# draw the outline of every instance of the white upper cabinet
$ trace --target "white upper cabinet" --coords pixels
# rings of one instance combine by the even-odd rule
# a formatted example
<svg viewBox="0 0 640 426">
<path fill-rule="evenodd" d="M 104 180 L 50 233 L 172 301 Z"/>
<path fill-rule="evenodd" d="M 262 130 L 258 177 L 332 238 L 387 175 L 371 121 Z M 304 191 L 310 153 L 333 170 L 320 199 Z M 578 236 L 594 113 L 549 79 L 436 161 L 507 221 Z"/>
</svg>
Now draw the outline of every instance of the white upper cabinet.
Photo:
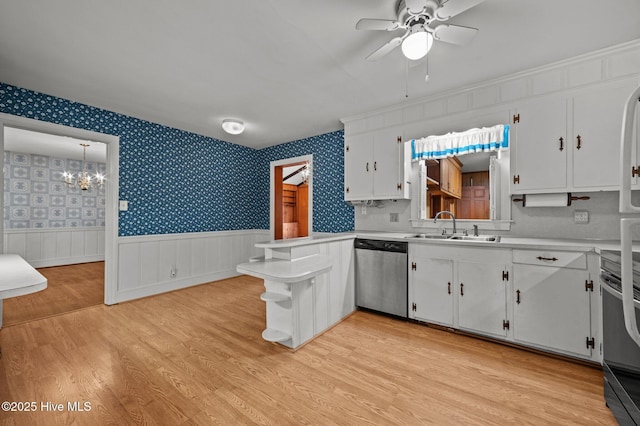
<svg viewBox="0 0 640 426">
<path fill-rule="evenodd" d="M 512 147 L 511 164 L 511 193 L 557 192 L 618 190 L 619 183 L 620 140 L 623 108 L 626 100 L 638 83 L 636 78 L 585 88 L 568 95 L 556 95 L 529 101 L 518 106 L 514 115 L 515 142 Z"/>
<path fill-rule="evenodd" d="M 619 167 L 620 155 L 620 143 L 623 111 L 625 102 L 637 85 L 633 80 L 609 85 L 573 98 L 573 128 L 571 144 L 573 159 L 573 187 L 577 190 L 618 190 L 620 183 Z"/>
<path fill-rule="evenodd" d="M 516 112 L 512 132 L 515 136 L 515 143 L 512 143 L 511 164 L 511 177 L 512 193 L 529 193 L 539 191 L 555 190 L 564 191 L 567 186 L 567 125 L 566 121 L 567 113 L 567 100 L 563 97 L 538 99 L 519 106 Z"/>
<path fill-rule="evenodd" d="M 409 192 L 406 182 L 408 180 L 405 176 L 409 166 L 405 167 L 405 148 L 402 137 L 403 133 L 402 126 L 394 126 L 367 133 L 349 136 L 345 136 L 345 200 L 394 199 L 402 199 L 409 198 Z"/>
<path fill-rule="evenodd" d="M 631 176 L 632 182 L 631 180 L 632 189 L 640 189 L 640 105 L 636 110 L 635 124 L 634 129 L 633 136 L 633 140 L 637 142 L 632 145 L 632 158 L 635 160 L 631 171 L 627 171 L 629 176 Z"/>
</svg>

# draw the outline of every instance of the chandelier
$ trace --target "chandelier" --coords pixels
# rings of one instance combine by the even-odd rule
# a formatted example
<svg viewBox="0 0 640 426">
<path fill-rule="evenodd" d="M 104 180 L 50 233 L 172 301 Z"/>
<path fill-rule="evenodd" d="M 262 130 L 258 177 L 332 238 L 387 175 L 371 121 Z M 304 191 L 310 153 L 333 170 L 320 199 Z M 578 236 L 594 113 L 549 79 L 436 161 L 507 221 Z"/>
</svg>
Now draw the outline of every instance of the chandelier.
<svg viewBox="0 0 640 426">
<path fill-rule="evenodd" d="M 94 187 L 94 185 L 101 189 L 104 185 L 105 176 L 97 171 L 93 176 L 90 176 L 86 170 L 86 148 L 91 145 L 82 143 L 80 144 L 83 148 L 83 156 L 82 171 L 78 172 L 77 176 L 70 172 L 65 171 L 63 174 L 63 182 L 67 184 L 70 187 L 78 186 L 82 190 L 84 191 Z"/>
</svg>

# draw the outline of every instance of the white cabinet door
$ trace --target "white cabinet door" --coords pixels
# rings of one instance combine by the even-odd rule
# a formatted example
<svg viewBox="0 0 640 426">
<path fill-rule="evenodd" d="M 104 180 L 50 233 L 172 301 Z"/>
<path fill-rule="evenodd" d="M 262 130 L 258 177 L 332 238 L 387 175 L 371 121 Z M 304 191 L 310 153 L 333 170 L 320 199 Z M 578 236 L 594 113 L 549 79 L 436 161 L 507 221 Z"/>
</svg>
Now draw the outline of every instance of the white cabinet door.
<svg viewBox="0 0 640 426">
<path fill-rule="evenodd" d="M 357 200 L 370 199 L 372 195 L 372 187 L 373 183 L 372 179 L 373 167 L 373 136 L 369 134 L 349 137 L 345 142 L 345 200 Z"/>
<path fill-rule="evenodd" d="M 513 264 L 514 294 L 514 320 L 513 326 L 514 340 L 521 343 L 586 356 L 591 356 L 591 349 L 586 346 L 587 338 L 591 337 L 590 299 L 592 292 L 585 289 L 585 283 L 589 278 L 589 271 L 555 267 Z"/>
<path fill-rule="evenodd" d="M 486 262 L 477 262 L 459 261 L 457 265 L 458 271 L 458 290 L 459 328 L 480 333 L 504 338 L 507 332 L 503 322 L 507 320 L 506 303 L 506 286 L 507 282 L 503 275 L 509 271 L 506 264 L 494 264 Z"/>
<path fill-rule="evenodd" d="M 635 82 L 628 81 L 607 86 L 585 94 L 577 96 L 573 99 L 573 131 L 571 143 L 571 147 L 573 158 L 573 187 L 577 189 L 586 188 L 601 190 L 614 189 L 619 188 L 620 180 L 619 168 L 620 156 L 620 143 L 622 116 L 625 102 L 636 86 Z"/>
<path fill-rule="evenodd" d="M 409 272 L 409 317 L 415 319 L 452 327 L 453 321 L 453 260 L 432 258 L 420 255 L 419 247 L 417 247 L 416 254 L 411 263 L 415 263 L 415 270 L 410 265 Z"/>
<path fill-rule="evenodd" d="M 403 192 L 401 186 L 399 189 L 398 184 L 402 185 L 401 176 L 402 159 L 401 152 L 404 147 L 402 143 L 402 127 L 392 127 L 378 131 L 374 135 L 373 160 L 373 192 L 374 198 L 382 199 L 389 198 L 401 198 Z"/>
<path fill-rule="evenodd" d="M 404 157 L 404 145 L 398 142 L 398 138 L 402 139 L 402 127 L 391 127 L 374 132 L 349 137 L 345 139 L 345 200 L 392 199 L 408 198 L 410 192 L 405 190 L 405 182 L 403 182 L 405 173 Z"/>
<path fill-rule="evenodd" d="M 636 142 L 632 146 L 632 158 L 636 160 L 632 162 L 632 167 L 635 167 L 635 170 L 627 171 L 628 175 L 632 177 L 632 189 L 640 189 L 640 102 L 637 106 L 634 129 L 632 140 Z M 620 167 L 618 164 L 618 168 Z"/>
<path fill-rule="evenodd" d="M 567 151 L 571 148 L 567 148 L 567 102 L 565 98 L 555 97 L 528 102 L 518 107 L 519 123 L 513 125 L 512 136 L 515 132 L 516 138 L 511 155 L 511 185 L 512 193 L 529 193 L 537 191 L 549 192 L 553 190 L 567 190 Z"/>
</svg>

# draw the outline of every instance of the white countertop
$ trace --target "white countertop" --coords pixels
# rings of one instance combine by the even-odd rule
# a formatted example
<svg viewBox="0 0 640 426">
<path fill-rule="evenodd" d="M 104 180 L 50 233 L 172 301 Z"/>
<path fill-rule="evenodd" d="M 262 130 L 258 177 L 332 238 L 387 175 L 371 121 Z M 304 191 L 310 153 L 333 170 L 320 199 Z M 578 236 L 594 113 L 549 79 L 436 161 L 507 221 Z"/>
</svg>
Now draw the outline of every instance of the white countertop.
<svg viewBox="0 0 640 426">
<path fill-rule="evenodd" d="M 545 238 L 501 236 L 500 242 L 494 242 L 450 240 L 407 238 L 407 237 L 421 232 L 408 232 L 404 233 L 392 232 L 366 231 L 356 231 L 355 233 L 358 238 L 365 238 L 398 241 L 404 241 L 413 243 L 443 245 L 456 245 L 477 247 L 482 246 L 497 248 L 544 249 L 569 250 L 579 250 L 600 252 L 602 250 L 620 250 L 620 242 L 616 240 L 576 239 L 557 239 Z M 640 252 L 640 243 L 634 243 L 633 248 L 634 251 Z"/>
<path fill-rule="evenodd" d="M 36 270 L 21 257 L 14 254 L 0 254 L 0 300 L 12 297 L 20 296 L 43 290 L 47 287 L 47 279 Z"/>
<path fill-rule="evenodd" d="M 620 250 L 620 242 L 616 240 L 578 239 L 563 239 L 501 236 L 500 242 L 494 242 L 449 240 L 406 238 L 421 232 L 396 232 L 374 231 L 356 231 L 334 234 L 323 234 L 300 238 L 259 242 L 254 245 L 258 248 L 269 248 L 273 249 L 311 245 L 356 238 L 364 238 L 394 241 L 401 241 L 424 244 L 445 245 L 457 245 L 475 247 L 487 246 L 497 248 L 501 247 L 506 248 L 571 250 L 594 251 L 599 252 L 603 250 Z M 634 243 L 633 250 L 640 253 L 640 242 Z"/>
<path fill-rule="evenodd" d="M 258 242 L 255 245 L 256 248 L 266 248 L 275 249 L 289 247 L 304 246 L 348 239 L 352 239 L 356 237 L 356 233 L 352 232 L 347 233 L 325 234 L 316 235 L 308 237 L 295 238 L 278 240 L 273 240 Z"/>
<path fill-rule="evenodd" d="M 236 268 L 238 272 L 264 279 L 269 280 L 287 283 L 292 283 L 304 281 L 331 270 L 332 266 L 331 257 L 323 255 L 313 255 L 293 260 L 275 259 L 269 259 L 257 262 L 251 262 L 239 264 Z"/>
</svg>

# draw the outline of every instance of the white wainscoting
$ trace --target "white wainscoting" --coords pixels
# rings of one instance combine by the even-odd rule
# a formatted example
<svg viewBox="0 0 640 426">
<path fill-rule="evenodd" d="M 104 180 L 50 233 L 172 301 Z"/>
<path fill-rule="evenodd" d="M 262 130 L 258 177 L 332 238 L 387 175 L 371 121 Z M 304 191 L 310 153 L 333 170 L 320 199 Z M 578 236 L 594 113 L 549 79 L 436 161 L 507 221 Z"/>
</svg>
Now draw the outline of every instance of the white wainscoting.
<svg viewBox="0 0 640 426">
<path fill-rule="evenodd" d="M 270 239 L 268 230 L 237 230 L 233 231 L 208 232 L 122 237 L 118 237 L 118 274 L 116 296 L 116 303 L 157 294 L 239 275 L 235 268 L 238 263 L 248 262 L 249 258 L 261 254 L 262 250 L 254 247 L 256 242 Z"/>
<path fill-rule="evenodd" d="M 331 257 L 332 268 L 328 273 L 317 276 L 314 288 L 316 301 L 321 297 L 327 301 L 316 305 L 327 307 L 327 311 L 322 313 L 316 313 L 315 324 L 316 329 L 325 329 L 335 324 L 355 310 L 355 287 L 353 238 L 350 239 L 319 244 L 319 253 Z"/>
<path fill-rule="evenodd" d="M 17 254 L 21 256 L 35 268 L 99 261 L 103 261 L 105 257 L 105 227 L 83 227 L 78 228 L 18 229 L 4 229 L 4 253 Z"/>
</svg>

